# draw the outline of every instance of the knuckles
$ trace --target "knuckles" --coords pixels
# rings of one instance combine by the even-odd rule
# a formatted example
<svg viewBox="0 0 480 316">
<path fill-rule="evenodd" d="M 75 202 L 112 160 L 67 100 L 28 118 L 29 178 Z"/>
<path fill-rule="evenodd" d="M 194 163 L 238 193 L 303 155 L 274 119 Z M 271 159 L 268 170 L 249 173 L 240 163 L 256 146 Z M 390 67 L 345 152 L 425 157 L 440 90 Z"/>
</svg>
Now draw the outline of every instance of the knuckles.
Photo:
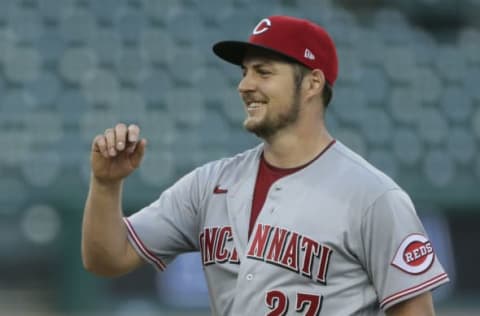
<svg viewBox="0 0 480 316">
<path fill-rule="evenodd" d="M 99 145 L 108 145 L 111 141 L 117 139 L 120 135 L 120 138 L 126 137 L 126 141 L 132 139 L 139 140 L 140 130 L 139 126 L 135 124 L 130 124 L 128 125 L 124 123 L 120 122 L 113 127 L 106 128 L 103 134 L 99 134 L 95 136 L 93 142 Z"/>
<path fill-rule="evenodd" d="M 125 123 L 118 123 L 117 125 L 116 123 L 115 130 L 119 131 L 117 130 L 126 130 L 127 128 L 127 127 Z"/>
</svg>

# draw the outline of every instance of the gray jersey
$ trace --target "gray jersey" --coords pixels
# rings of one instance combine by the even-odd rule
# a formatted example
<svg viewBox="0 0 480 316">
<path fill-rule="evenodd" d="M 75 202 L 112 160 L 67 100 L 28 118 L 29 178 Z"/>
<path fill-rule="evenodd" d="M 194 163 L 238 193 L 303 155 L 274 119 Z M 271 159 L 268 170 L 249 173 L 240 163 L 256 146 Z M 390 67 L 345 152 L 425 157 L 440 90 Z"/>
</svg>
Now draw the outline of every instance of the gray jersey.
<svg viewBox="0 0 480 316">
<path fill-rule="evenodd" d="M 382 315 L 384 310 L 399 302 L 436 287 L 449 279 L 440 264 L 409 197 L 388 177 L 337 141 L 320 157 L 303 169 L 275 182 L 270 189 L 251 236 L 247 236 L 252 199 L 262 145 L 239 155 L 207 164 L 188 174 L 163 193 L 158 200 L 126 219 L 130 241 L 143 258 L 161 270 L 179 254 L 188 251 L 201 251 L 204 270 L 210 293 L 211 306 L 213 315 Z"/>
</svg>

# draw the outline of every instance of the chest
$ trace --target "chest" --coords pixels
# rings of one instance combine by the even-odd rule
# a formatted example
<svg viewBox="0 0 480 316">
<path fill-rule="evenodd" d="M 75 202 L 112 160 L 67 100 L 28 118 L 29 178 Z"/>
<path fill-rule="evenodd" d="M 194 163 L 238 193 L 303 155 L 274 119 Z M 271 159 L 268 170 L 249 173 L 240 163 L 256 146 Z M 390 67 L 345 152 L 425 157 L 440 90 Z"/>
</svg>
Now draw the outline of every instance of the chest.
<svg viewBox="0 0 480 316">
<path fill-rule="evenodd" d="M 322 274 L 320 266 L 326 262 L 333 251 L 348 252 L 344 247 L 349 228 L 349 218 L 350 206 L 346 203 L 331 198 L 327 193 L 301 183 L 286 183 L 279 181 L 269 188 L 264 203 L 249 235 L 248 230 L 251 217 L 253 194 L 253 186 L 250 193 L 243 189 L 229 191 L 219 194 L 213 194 L 205 201 L 201 231 L 199 238 L 199 243 L 204 265 L 235 263 L 238 270 L 239 263 L 247 262 L 251 259 L 276 266 L 280 266 L 303 275 L 313 276 L 313 269 L 317 269 L 317 275 Z"/>
</svg>

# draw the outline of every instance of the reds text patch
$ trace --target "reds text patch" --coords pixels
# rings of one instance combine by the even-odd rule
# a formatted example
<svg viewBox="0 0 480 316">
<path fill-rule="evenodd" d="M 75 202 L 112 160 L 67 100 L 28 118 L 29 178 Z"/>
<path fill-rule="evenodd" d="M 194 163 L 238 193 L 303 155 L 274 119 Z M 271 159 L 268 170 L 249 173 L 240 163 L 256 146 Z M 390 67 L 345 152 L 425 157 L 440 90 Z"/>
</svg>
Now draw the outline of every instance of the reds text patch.
<svg viewBox="0 0 480 316">
<path fill-rule="evenodd" d="M 424 235 L 415 233 L 408 236 L 403 240 L 396 253 L 391 264 L 405 272 L 412 274 L 419 274 L 423 273 L 429 269 L 433 263 L 435 255 L 430 241 Z"/>
</svg>

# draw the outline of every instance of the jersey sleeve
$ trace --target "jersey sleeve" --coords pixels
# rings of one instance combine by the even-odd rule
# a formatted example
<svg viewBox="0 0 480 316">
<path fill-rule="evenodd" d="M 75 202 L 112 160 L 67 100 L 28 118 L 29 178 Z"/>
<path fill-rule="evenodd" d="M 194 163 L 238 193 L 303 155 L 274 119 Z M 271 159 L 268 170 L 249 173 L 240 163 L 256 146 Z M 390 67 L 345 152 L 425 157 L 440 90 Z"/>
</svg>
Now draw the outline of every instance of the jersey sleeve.
<svg viewBox="0 0 480 316">
<path fill-rule="evenodd" d="M 128 217 L 123 218 L 128 231 L 128 237 L 130 242 L 140 256 L 146 261 L 153 265 L 158 270 L 163 271 L 168 263 L 172 261 L 176 255 L 184 252 L 195 251 L 198 247 L 198 220 L 199 216 L 198 212 L 202 193 L 198 168 L 182 178 L 172 186 L 163 192 L 158 199 L 148 206 Z"/>
<path fill-rule="evenodd" d="M 448 282 L 448 277 L 435 254 L 434 248 L 428 237 L 411 201 L 407 194 L 399 189 L 392 189 L 381 195 L 367 210 L 362 220 L 361 235 L 364 251 L 365 267 L 378 294 L 380 307 L 385 310 L 398 303 L 435 288 L 444 283 Z"/>
</svg>

